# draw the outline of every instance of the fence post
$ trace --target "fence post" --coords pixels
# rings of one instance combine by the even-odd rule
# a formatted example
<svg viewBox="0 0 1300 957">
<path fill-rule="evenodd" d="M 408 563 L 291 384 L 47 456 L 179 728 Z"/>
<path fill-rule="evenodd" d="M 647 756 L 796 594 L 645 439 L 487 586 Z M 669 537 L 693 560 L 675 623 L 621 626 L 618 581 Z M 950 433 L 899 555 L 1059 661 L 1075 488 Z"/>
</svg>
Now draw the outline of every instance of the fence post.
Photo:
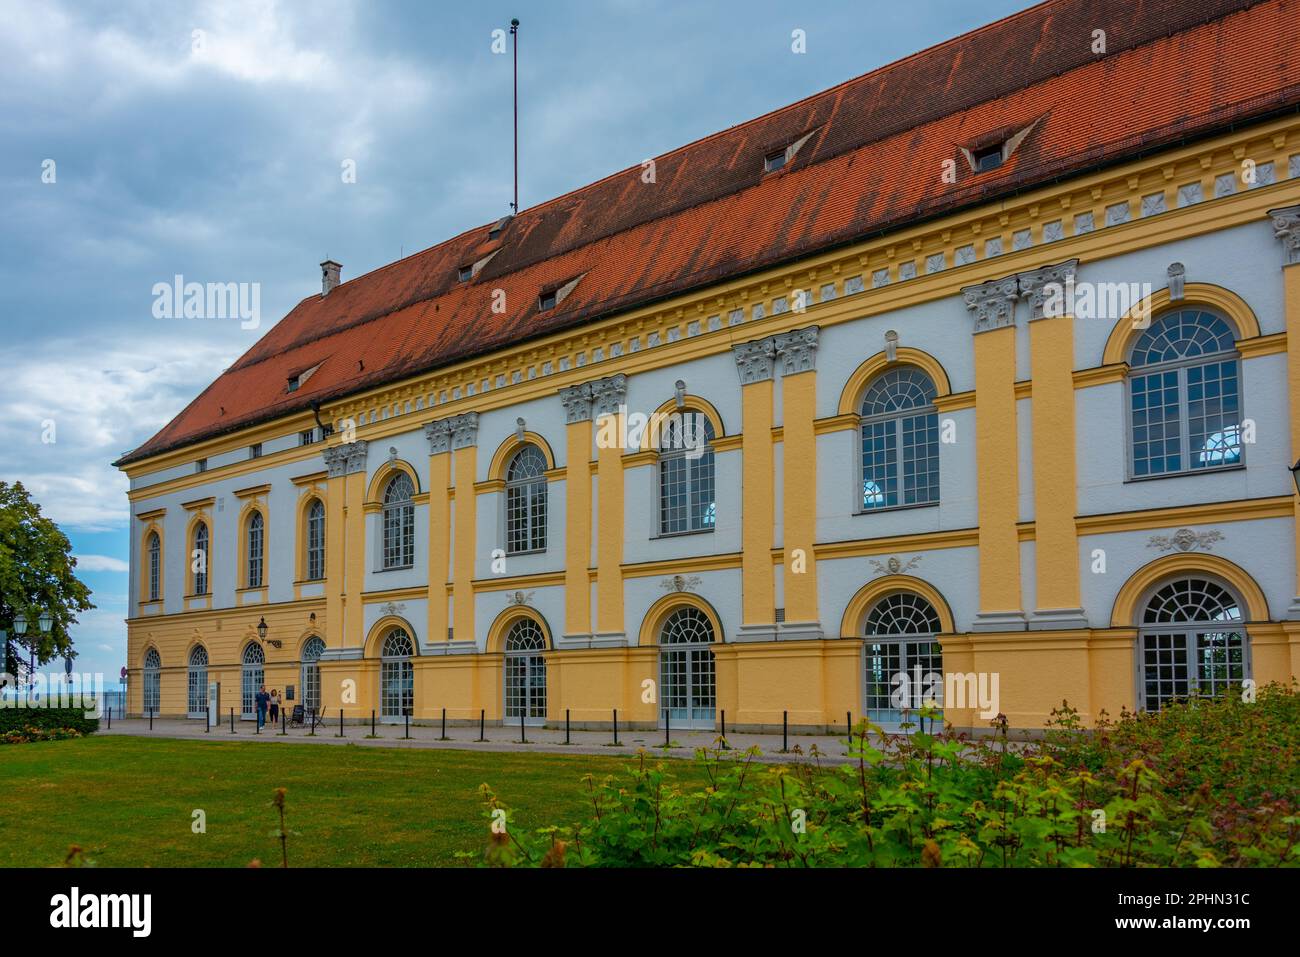
<svg viewBox="0 0 1300 957">
<path fill-rule="evenodd" d="M 439 740 L 445 741 L 449 739 L 446 734 L 446 709 L 444 706 L 441 710 L 441 736 Z"/>
<path fill-rule="evenodd" d="M 783 711 L 783 746 L 780 753 L 788 753 L 788 711 Z"/>
<path fill-rule="evenodd" d="M 344 712 L 343 708 L 340 708 L 339 715 L 339 732 L 338 737 L 343 738 L 344 736 L 344 731 L 343 722 Z"/>
<path fill-rule="evenodd" d="M 617 733 L 618 731 L 617 710 L 616 707 L 613 711 L 613 742 L 614 746 L 618 746 L 618 737 Z"/>
<path fill-rule="evenodd" d="M 566 732 L 565 743 L 566 745 L 570 744 L 570 709 L 566 708 L 565 730 Z"/>
<path fill-rule="evenodd" d="M 480 735 L 479 742 L 484 742 L 486 741 L 484 729 L 485 727 L 485 709 L 481 709 L 480 714 Z"/>
</svg>

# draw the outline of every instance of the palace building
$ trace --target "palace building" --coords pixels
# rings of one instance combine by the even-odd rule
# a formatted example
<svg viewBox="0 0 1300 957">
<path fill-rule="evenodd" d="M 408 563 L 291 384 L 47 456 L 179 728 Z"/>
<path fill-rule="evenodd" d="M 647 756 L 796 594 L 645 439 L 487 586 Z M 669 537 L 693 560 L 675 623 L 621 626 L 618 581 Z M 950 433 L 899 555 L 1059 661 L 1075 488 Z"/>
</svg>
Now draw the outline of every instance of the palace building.
<svg viewBox="0 0 1300 957">
<path fill-rule="evenodd" d="M 337 263 L 322 263 L 323 282 L 155 436 L 115 464 L 129 476 L 131 516 L 130 711 L 174 716 L 251 715 L 257 686 L 293 689 L 294 703 L 357 721 L 411 719 L 549 724 L 641 727 L 760 729 L 839 729 L 864 717 L 895 728 L 932 697 L 955 728 L 987 729 L 998 712 L 1016 729 L 1040 728 L 1064 701 L 1086 720 L 1243 684 L 1291 681 L 1300 671 L 1296 461 L 1300 454 L 1300 20 L 1292 1 L 1053 0 L 344 283 Z"/>
</svg>

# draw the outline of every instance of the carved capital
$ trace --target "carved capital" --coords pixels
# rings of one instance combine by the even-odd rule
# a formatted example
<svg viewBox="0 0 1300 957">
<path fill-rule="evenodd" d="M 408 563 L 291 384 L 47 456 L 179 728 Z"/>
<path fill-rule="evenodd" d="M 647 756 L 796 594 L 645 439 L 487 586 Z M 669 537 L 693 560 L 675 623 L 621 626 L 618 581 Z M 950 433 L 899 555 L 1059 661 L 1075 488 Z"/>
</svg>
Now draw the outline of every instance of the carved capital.
<svg viewBox="0 0 1300 957">
<path fill-rule="evenodd" d="M 1284 250 L 1284 265 L 1300 264 L 1300 205 L 1268 210 L 1273 224 L 1275 237 L 1282 242 Z"/>
<path fill-rule="evenodd" d="M 333 478 L 366 471 L 367 440 L 358 440 L 351 443 L 342 444 L 324 449 L 323 454 L 329 478 Z"/>
<path fill-rule="evenodd" d="M 474 412 L 467 412 L 447 419 L 451 437 L 451 446 L 453 450 L 477 445 L 478 413 Z"/>
<path fill-rule="evenodd" d="M 1020 273 L 1015 277 L 1019 288 L 1019 297 L 1028 300 L 1031 320 L 1044 318 L 1044 302 L 1051 300 L 1057 303 L 1067 302 L 1066 287 L 1072 286 L 1078 263 L 1077 258 L 1062 263 Z M 1064 315 L 1064 312 L 1058 313 L 1054 309 L 1051 315 Z"/>
<path fill-rule="evenodd" d="M 590 383 L 583 383 L 560 389 L 559 392 L 566 416 L 566 424 L 572 424 L 591 420 L 591 412 L 592 388 Z"/>
<path fill-rule="evenodd" d="M 1015 324 L 1014 309 L 1019 293 L 1019 288 L 1016 275 L 963 288 L 962 292 L 969 310 L 975 312 L 975 326 L 973 332 L 977 334 Z"/>
<path fill-rule="evenodd" d="M 451 435 L 450 420 L 444 419 L 426 423 L 424 427 L 424 433 L 429 445 L 430 455 L 434 455 L 449 452 L 451 448 Z"/>
<path fill-rule="evenodd" d="M 592 411 L 593 417 L 598 418 L 604 415 L 617 413 L 624 404 L 626 399 L 627 385 L 626 375 L 620 373 L 613 376 L 597 380 L 589 384 L 593 407 Z"/>
<path fill-rule="evenodd" d="M 774 339 L 774 348 L 777 355 L 781 358 L 783 374 L 788 375 L 815 369 L 815 359 L 819 336 L 819 327 L 813 326 L 776 335 Z"/>
<path fill-rule="evenodd" d="M 775 341 L 773 336 L 765 339 L 734 345 L 733 351 L 742 385 L 771 380 L 774 373 Z"/>
</svg>

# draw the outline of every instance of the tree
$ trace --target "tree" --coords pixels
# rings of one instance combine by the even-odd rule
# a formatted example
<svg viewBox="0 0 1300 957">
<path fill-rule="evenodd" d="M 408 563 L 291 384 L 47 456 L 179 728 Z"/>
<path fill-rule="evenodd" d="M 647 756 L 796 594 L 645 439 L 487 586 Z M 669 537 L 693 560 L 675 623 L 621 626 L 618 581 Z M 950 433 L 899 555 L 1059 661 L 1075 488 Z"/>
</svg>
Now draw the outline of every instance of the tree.
<svg viewBox="0 0 1300 957">
<path fill-rule="evenodd" d="M 91 590 L 73 574 L 77 560 L 70 555 L 71 544 L 55 522 L 41 515 L 40 508 L 20 482 L 10 483 L 0 481 L 0 630 L 7 634 L 4 652 L 4 672 L 17 676 L 19 659 L 34 652 L 38 662 L 43 665 L 58 656 L 75 657 L 69 629 L 77 620 L 76 613 L 94 608 L 90 600 Z M 27 622 L 27 632 L 21 636 L 15 633 L 14 622 L 21 618 Z M 45 614 L 53 621 L 48 631 L 42 634 L 38 621 Z"/>
</svg>

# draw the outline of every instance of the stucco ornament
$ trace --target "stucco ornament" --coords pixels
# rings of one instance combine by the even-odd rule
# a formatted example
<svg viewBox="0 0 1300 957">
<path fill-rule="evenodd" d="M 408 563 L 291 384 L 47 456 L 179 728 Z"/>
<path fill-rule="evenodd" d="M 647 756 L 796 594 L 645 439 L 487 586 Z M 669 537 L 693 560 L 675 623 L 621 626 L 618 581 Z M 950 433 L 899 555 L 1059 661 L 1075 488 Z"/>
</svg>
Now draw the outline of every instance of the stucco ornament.
<svg viewBox="0 0 1300 957">
<path fill-rule="evenodd" d="M 386 616 L 390 616 L 401 617 L 406 607 L 404 603 L 390 602 L 384 604 L 381 609 L 382 613 Z"/>
<path fill-rule="evenodd" d="M 916 555 L 904 562 L 897 556 L 891 556 L 883 562 L 872 558 L 870 561 L 877 574 L 899 574 L 910 570 L 919 564 L 923 556 Z"/>
<path fill-rule="evenodd" d="M 1214 543 L 1223 540 L 1224 536 L 1216 530 L 1197 532 L 1187 528 L 1180 528 L 1171 536 L 1157 535 L 1149 538 L 1148 547 L 1157 548 L 1161 551 L 1175 551 L 1185 552 L 1199 549 L 1211 551 Z"/>
<path fill-rule="evenodd" d="M 535 592 L 530 592 L 516 591 L 509 594 L 507 600 L 507 604 L 511 606 L 522 606 L 530 604 Z"/>
<path fill-rule="evenodd" d="M 701 584 L 701 580 L 699 576 L 691 575 L 692 576 L 675 575 L 661 581 L 660 587 L 671 592 L 680 592 L 693 590 Z"/>
</svg>

